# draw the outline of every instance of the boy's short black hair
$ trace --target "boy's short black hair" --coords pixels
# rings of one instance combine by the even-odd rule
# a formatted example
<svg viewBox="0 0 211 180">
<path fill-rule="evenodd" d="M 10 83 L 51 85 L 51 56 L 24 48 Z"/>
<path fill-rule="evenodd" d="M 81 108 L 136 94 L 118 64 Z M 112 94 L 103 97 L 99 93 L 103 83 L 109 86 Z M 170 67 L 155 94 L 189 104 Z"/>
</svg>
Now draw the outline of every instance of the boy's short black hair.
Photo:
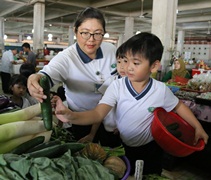
<svg viewBox="0 0 211 180">
<path fill-rule="evenodd" d="M 19 84 L 24 86 L 27 87 L 27 78 L 24 76 L 20 74 L 15 74 L 11 77 L 10 81 L 9 85 L 10 83 L 9 90 L 10 94 L 13 94 L 12 89 L 12 88 L 15 84 Z"/>
<path fill-rule="evenodd" d="M 22 45 L 22 49 L 23 47 L 28 48 L 30 49 L 30 44 L 29 43 L 25 43 Z"/>
<path fill-rule="evenodd" d="M 151 66 L 156 60 L 161 60 L 163 52 L 163 46 L 159 38 L 155 35 L 151 33 L 145 32 L 143 32 L 136 35 L 135 35 L 126 41 L 124 47 L 124 53 L 129 52 L 130 52 L 134 55 L 138 53 L 139 54 L 148 60 L 149 60 Z"/>
<path fill-rule="evenodd" d="M 116 58 L 124 58 L 125 57 L 124 48 L 124 43 L 120 45 L 117 49 L 116 54 Z"/>
<path fill-rule="evenodd" d="M 35 73 L 36 71 L 36 70 L 33 64 L 27 63 L 25 63 L 21 65 L 19 70 L 20 74 L 24 76 L 28 79 L 28 78 L 30 75 Z"/>
</svg>

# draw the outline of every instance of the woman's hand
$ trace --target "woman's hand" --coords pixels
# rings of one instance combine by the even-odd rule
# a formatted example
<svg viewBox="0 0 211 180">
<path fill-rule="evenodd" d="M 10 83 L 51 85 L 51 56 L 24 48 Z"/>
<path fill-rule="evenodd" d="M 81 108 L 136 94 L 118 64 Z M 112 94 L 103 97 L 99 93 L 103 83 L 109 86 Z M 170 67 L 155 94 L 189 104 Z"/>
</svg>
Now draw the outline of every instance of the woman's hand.
<svg viewBox="0 0 211 180">
<path fill-rule="evenodd" d="M 27 84 L 27 87 L 31 96 L 38 100 L 38 101 L 42 103 L 44 98 L 45 100 L 47 97 L 47 96 L 43 94 L 43 88 L 40 86 L 39 81 L 43 75 L 41 74 L 33 74 L 29 76 Z"/>
<path fill-rule="evenodd" d="M 63 102 L 59 96 L 53 96 L 53 98 L 51 100 L 52 108 L 54 108 L 54 112 L 56 116 L 60 121 L 65 122 L 70 122 L 71 114 L 72 111 L 66 107 L 63 103 Z"/>
<path fill-rule="evenodd" d="M 83 143 L 92 142 L 94 138 L 94 137 L 91 133 L 87 135 L 79 140 L 78 142 Z"/>
</svg>

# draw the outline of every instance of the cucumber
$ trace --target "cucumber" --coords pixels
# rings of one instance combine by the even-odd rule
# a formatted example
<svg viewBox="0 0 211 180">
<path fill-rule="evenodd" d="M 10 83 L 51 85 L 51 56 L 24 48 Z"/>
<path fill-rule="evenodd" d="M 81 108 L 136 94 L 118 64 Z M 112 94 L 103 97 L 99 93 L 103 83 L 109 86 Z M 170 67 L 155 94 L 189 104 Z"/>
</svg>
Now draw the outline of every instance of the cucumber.
<svg viewBox="0 0 211 180">
<path fill-rule="evenodd" d="M 45 139 L 45 136 L 38 136 L 34 138 L 21 144 L 11 151 L 10 153 L 15 154 L 21 155 L 21 154 L 25 153 L 25 152 L 33 147 L 37 146 L 39 144 L 43 143 Z"/>
<path fill-rule="evenodd" d="M 71 150 L 72 155 L 73 154 L 81 150 L 85 147 L 85 144 L 81 143 L 63 143 L 65 144 L 50 146 L 52 147 L 45 148 L 34 152 L 28 153 L 26 154 L 29 155 L 29 156 L 34 158 L 41 157 L 56 158 L 61 156 L 66 152 L 69 150 Z"/>
<path fill-rule="evenodd" d="M 28 153 L 35 152 L 36 151 L 46 148 L 57 145 L 61 144 L 61 141 L 59 140 L 53 140 L 55 141 L 51 141 L 40 144 L 34 147 L 33 147 L 27 151 L 25 152 Z"/>
<path fill-rule="evenodd" d="M 179 124 L 177 123 L 173 123 L 166 126 L 167 131 L 168 130 L 177 130 L 179 128 Z"/>
<path fill-rule="evenodd" d="M 43 89 L 43 93 L 47 96 L 46 100 L 45 98 L 41 104 L 41 112 L 45 128 L 48 130 L 52 130 L 53 126 L 52 110 L 50 96 L 50 85 L 49 80 L 47 76 L 42 76 L 39 82 L 40 85 Z"/>
<path fill-rule="evenodd" d="M 168 130 L 172 135 L 179 139 L 182 135 L 181 131 L 175 130 Z"/>
</svg>

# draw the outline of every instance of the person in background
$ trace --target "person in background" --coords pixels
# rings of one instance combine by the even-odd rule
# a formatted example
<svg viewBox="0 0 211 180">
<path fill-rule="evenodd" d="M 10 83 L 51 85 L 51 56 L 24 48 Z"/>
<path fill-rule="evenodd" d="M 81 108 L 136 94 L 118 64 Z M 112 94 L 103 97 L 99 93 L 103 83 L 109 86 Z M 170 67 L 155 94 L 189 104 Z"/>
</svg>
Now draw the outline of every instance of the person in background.
<svg viewBox="0 0 211 180">
<path fill-rule="evenodd" d="M 32 74 L 36 73 L 36 69 L 35 69 L 34 65 L 26 63 L 25 63 L 21 65 L 19 70 L 20 74 L 27 78 L 28 80 L 28 77 Z M 28 89 L 27 90 L 24 96 L 29 101 L 30 105 L 33 105 L 39 103 L 39 101 L 37 100 L 29 94 Z"/>
<path fill-rule="evenodd" d="M 12 102 L 18 106 L 18 107 L 23 108 L 29 107 L 30 105 L 29 100 L 24 97 L 27 90 L 27 78 L 22 75 L 18 74 L 16 74 L 12 76 L 10 82 L 9 90 L 12 95 L 10 98 Z"/>
<path fill-rule="evenodd" d="M 2 56 L 1 63 L 2 61 L 1 66 L 1 77 L 2 85 L 2 89 L 4 93 L 9 93 L 9 83 L 11 78 L 12 68 L 12 64 L 15 64 L 15 61 L 14 56 L 18 53 L 17 49 L 13 49 L 11 50 L 5 51 Z"/>
<path fill-rule="evenodd" d="M 36 66 L 36 56 L 34 52 L 32 51 L 31 50 L 30 44 L 29 43 L 25 43 L 22 45 L 23 51 L 27 54 L 27 58 L 26 63 L 28 63 L 34 65 L 35 68 Z M 22 55 L 20 55 L 20 58 L 22 58 Z"/>
<path fill-rule="evenodd" d="M 82 112 L 94 108 L 98 103 L 102 96 L 102 93 L 98 91 L 99 87 L 108 79 L 116 73 L 116 56 L 115 58 L 116 47 L 112 44 L 107 42 L 103 42 L 103 37 L 106 32 L 105 25 L 105 20 L 103 14 L 97 9 L 91 7 L 87 7 L 80 13 L 76 19 L 74 26 L 74 30 L 77 42 L 75 43 L 56 55 L 48 64 L 43 67 L 43 69 L 36 74 L 31 75 L 28 79 L 28 89 L 31 95 L 41 102 L 47 97 L 43 94 L 43 90 L 38 83 L 40 78 L 44 75 L 48 76 L 52 86 L 61 83 L 64 85 L 66 101 L 69 108 L 73 111 Z M 68 124 L 76 140 L 82 142 L 92 141 L 95 142 L 99 142 L 97 133 L 100 123 L 96 124 L 84 126 Z"/>
<path fill-rule="evenodd" d="M 195 144 L 201 137 L 207 144 L 208 136 L 189 108 L 180 101 L 163 82 L 158 81 L 150 77 L 151 71 L 161 60 L 163 51 L 163 45 L 158 37 L 150 33 L 143 32 L 134 36 L 127 41 L 124 46 L 125 58 L 124 57 L 126 76 L 112 82 L 107 89 L 104 95 L 97 106 L 92 110 L 84 112 L 74 112 L 66 107 L 58 96 L 54 96 L 52 100 L 52 105 L 55 109 L 55 114 L 60 121 L 65 122 L 69 122 L 82 125 L 101 122 L 113 107 L 116 106 L 116 122 L 125 150 L 125 156 L 129 159 L 131 166 L 131 176 L 135 171 L 135 164 L 136 160 L 143 160 L 144 162 L 143 175 L 156 174 L 160 175 L 162 171 L 162 167 L 163 151 L 153 138 L 151 132 L 151 124 L 155 114 L 149 109 L 156 107 L 164 108 L 168 112 L 173 110 L 191 125 L 195 130 Z"/>
<path fill-rule="evenodd" d="M 177 59 L 173 61 L 174 65 L 174 69 L 166 73 L 164 77 L 162 78 L 162 82 L 174 82 L 176 77 L 176 76 L 188 79 L 192 78 L 191 77 L 190 73 L 186 70 L 186 67 L 184 62 L 183 59 Z"/>
</svg>

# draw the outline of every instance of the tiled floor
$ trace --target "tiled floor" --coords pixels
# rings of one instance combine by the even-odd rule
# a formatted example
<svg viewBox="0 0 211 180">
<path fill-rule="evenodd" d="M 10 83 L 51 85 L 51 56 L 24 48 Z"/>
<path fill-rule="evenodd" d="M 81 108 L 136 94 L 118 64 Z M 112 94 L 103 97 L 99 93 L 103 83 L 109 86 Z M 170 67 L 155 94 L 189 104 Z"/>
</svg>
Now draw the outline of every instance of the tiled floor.
<svg viewBox="0 0 211 180">
<path fill-rule="evenodd" d="M 182 163 L 177 165 L 170 171 L 163 169 L 162 176 L 170 179 L 171 180 L 211 180 L 211 166 L 210 167 L 210 172 L 204 171 L 195 167 L 189 165 L 191 164 Z M 1 78 L 0 80 L 0 95 L 3 94 L 2 89 L 1 82 Z M 135 178 L 131 177 L 129 177 L 128 180 L 135 180 Z M 210 164 L 211 165 L 211 161 Z"/>
</svg>

